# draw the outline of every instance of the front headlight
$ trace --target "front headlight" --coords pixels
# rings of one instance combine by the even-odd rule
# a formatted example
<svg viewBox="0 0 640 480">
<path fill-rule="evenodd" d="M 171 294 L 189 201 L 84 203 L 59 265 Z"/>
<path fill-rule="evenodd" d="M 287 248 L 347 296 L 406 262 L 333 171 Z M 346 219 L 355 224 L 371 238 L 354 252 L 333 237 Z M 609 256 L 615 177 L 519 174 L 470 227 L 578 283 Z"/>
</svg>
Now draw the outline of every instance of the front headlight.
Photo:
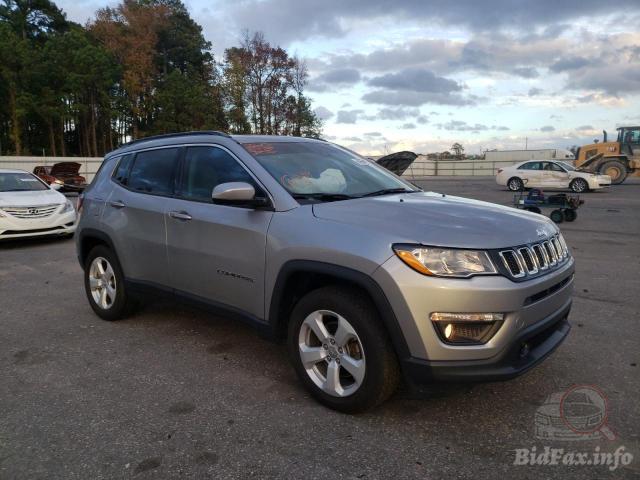
<svg viewBox="0 0 640 480">
<path fill-rule="evenodd" d="M 72 203 L 68 198 L 65 203 L 64 206 L 60 213 L 63 214 L 74 210 L 74 207 Z"/>
<path fill-rule="evenodd" d="M 477 275 L 497 274 L 496 269 L 485 251 L 439 248 L 441 247 L 427 247 L 411 245 L 394 245 L 393 250 L 402 261 L 413 269 L 425 275 L 460 278 L 466 278 Z"/>
</svg>

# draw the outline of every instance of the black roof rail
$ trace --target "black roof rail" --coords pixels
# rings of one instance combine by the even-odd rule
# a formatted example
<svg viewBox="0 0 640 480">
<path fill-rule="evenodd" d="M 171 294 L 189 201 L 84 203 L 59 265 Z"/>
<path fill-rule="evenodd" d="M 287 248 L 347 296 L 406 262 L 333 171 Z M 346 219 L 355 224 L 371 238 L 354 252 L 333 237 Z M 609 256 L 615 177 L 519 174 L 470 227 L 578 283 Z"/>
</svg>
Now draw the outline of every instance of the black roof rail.
<svg viewBox="0 0 640 480">
<path fill-rule="evenodd" d="M 191 131 L 187 132 L 180 132 L 143 137 L 126 143 L 121 145 L 120 148 L 129 146 L 143 142 L 148 141 L 170 138 L 186 136 L 209 135 L 224 136 L 222 137 L 232 138 L 228 134 L 223 132 L 217 131 Z"/>
</svg>

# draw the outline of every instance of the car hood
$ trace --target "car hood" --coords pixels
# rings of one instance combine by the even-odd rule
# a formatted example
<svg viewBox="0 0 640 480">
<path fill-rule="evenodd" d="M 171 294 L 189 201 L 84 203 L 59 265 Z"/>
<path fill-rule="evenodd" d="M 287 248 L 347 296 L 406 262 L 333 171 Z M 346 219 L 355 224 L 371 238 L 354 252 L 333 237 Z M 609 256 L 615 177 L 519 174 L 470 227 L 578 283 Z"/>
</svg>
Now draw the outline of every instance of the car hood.
<svg viewBox="0 0 640 480">
<path fill-rule="evenodd" d="M 0 192 L 0 207 L 5 206 L 35 206 L 55 204 L 65 203 L 66 199 L 63 195 L 53 190 L 42 190 L 40 191 L 14 192 Z"/>
<path fill-rule="evenodd" d="M 53 176 L 78 176 L 81 164 L 76 162 L 61 162 L 53 165 L 49 174 Z"/>
<path fill-rule="evenodd" d="M 435 246 L 487 249 L 508 247 L 535 242 L 552 235 L 558 231 L 553 222 L 541 215 L 495 204 L 431 192 L 390 195 L 318 204 L 313 205 L 314 215 L 318 218 L 362 227 L 368 230 L 384 230 L 398 237 L 398 243 L 409 242 Z"/>
</svg>

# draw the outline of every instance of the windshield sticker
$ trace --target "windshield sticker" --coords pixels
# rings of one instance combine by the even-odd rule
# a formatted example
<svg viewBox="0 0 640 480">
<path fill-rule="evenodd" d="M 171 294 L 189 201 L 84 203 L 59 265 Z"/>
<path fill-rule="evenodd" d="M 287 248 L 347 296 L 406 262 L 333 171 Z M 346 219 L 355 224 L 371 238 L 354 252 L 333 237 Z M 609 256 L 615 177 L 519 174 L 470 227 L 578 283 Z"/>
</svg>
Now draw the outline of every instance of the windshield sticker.
<svg viewBox="0 0 640 480">
<path fill-rule="evenodd" d="M 276 151 L 273 145 L 269 143 L 251 143 L 243 145 L 246 150 L 253 155 L 262 155 L 275 154 Z"/>
</svg>

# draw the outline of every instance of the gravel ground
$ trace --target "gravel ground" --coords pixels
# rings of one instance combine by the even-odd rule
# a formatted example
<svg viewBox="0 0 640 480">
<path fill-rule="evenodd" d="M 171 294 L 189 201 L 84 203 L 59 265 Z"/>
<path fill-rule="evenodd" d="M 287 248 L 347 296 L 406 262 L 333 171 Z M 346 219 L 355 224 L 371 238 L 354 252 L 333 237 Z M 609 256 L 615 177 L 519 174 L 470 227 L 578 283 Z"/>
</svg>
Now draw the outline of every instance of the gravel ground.
<svg viewBox="0 0 640 480">
<path fill-rule="evenodd" d="M 389 402 L 369 413 L 351 417 L 331 411 L 314 402 L 298 384 L 283 347 L 263 340 L 247 327 L 185 306 L 157 300 L 126 321 L 110 323 L 99 320 L 88 307 L 72 240 L 42 240 L 0 244 L 0 479 L 203 478 L 563 478 L 631 478 L 640 476 L 640 427 L 639 323 L 638 236 L 640 232 L 640 181 L 634 179 L 606 191 L 587 194 L 577 222 L 560 226 L 577 260 L 575 303 L 570 317 L 574 327 L 567 341 L 544 363 L 529 373 L 510 382 L 469 385 L 432 385 L 420 390 L 405 385 Z M 536 439 L 534 414 L 548 396 L 577 384 L 596 385 L 608 399 L 608 427 L 616 438 L 568 441 Z M 533 449 L 540 454 L 546 446 L 570 452 L 628 452 L 635 459 L 612 472 L 602 465 L 515 465 L 517 449 Z M 440 178 L 419 182 L 427 189 L 506 204 L 513 198 L 490 179 L 474 178 Z"/>
</svg>

